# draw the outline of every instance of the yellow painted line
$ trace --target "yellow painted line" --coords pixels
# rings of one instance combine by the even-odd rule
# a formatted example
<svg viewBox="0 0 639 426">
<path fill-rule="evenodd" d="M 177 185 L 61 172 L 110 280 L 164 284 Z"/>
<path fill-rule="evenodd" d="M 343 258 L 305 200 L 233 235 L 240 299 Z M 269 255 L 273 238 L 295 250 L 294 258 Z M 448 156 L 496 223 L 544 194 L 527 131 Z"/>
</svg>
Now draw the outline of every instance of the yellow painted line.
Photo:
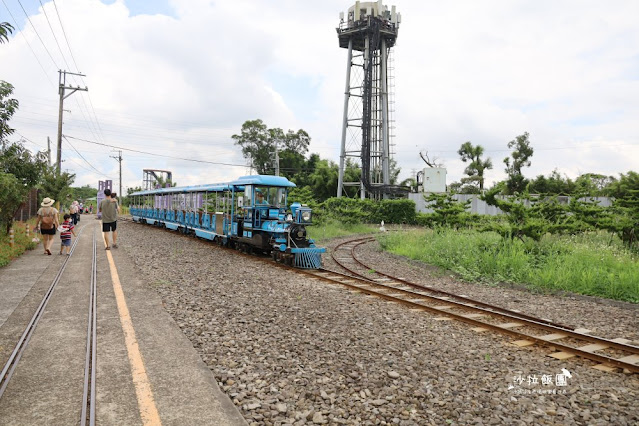
<svg viewBox="0 0 639 426">
<path fill-rule="evenodd" d="M 107 251 L 107 256 L 122 328 L 123 329 L 127 351 L 132 373 L 132 377 L 136 392 L 137 399 L 141 417 L 144 425 L 161 425 L 161 421 L 155 403 L 151 387 L 145 368 L 143 360 L 136 337 L 135 332 L 126 302 L 117 271 L 111 252 Z"/>
</svg>

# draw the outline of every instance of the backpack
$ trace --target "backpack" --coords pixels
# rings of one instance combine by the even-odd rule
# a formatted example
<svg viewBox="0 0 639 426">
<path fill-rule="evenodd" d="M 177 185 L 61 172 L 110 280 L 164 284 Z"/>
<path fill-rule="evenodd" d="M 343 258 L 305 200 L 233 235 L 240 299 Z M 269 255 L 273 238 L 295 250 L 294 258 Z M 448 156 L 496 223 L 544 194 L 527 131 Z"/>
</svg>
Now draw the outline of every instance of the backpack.
<svg viewBox="0 0 639 426">
<path fill-rule="evenodd" d="M 43 216 L 41 222 L 41 229 L 47 229 L 45 230 L 53 229 L 54 225 L 54 220 L 53 216 L 45 216 L 43 211 Z"/>
</svg>

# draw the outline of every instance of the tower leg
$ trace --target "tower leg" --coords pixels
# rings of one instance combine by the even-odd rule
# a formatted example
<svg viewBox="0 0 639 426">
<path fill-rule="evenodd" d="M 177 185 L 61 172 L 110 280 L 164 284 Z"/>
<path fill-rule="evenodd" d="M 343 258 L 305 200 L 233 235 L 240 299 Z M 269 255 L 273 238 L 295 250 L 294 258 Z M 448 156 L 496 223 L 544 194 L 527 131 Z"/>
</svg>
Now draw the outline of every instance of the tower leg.
<svg viewBox="0 0 639 426">
<path fill-rule="evenodd" d="M 340 161 L 338 180 L 337 197 L 341 197 L 343 189 L 344 174 L 346 150 L 345 143 L 346 145 L 346 136 L 348 124 L 348 108 L 350 96 L 350 84 L 352 60 L 352 40 L 349 40 L 347 59 L 346 78 L 345 90 L 344 105 L 343 120 L 341 144 Z"/>
<path fill-rule="evenodd" d="M 388 111 L 388 94 L 387 71 L 387 57 L 386 40 L 382 39 L 381 46 L 381 96 L 382 118 L 382 162 L 383 182 L 386 186 L 390 185 L 390 155 L 389 134 Z M 384 198 L 388 198 L 388 194 L 384 193 Z"/>
</svg>

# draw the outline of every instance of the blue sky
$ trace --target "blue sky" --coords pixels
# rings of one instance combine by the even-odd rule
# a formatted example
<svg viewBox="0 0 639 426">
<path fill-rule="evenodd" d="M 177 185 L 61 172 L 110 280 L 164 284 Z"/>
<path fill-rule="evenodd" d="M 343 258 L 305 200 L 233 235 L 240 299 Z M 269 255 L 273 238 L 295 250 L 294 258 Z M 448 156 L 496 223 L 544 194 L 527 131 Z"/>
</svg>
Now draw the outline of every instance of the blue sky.
<svg viewBox="0 0 639 426">
<path fill-rule="evenodd" d="M 174 10 L 169 0 L 124 0 L 124 3 L 129 11 L 131 16 L 142 15 L 151 15 L 158 14 L 175 17 Z M 114 3 L 119 0 L 106 1 L 108 0 L 102 0 L 103 3 L 108 5 Z"/>
<path fill-rule="evenodd" d="M 26 24 L 28 26 L 28 20 L 26 16 L 31 16 L 37 14 L 42 7 L 40 1 L 28 0 L 22 0 L 19 2 L 16 0 L 4 0 L 6 8 L 4 3 L 0 9 L 0 18 L 4 22 L 9 22 L 19 30 L 23 30 Z M 175 11 L 169 0 L 110 0 L 100 0 L 104 5 L 111 5 L 117 2 L 122 3 L 126 6 L 131 16 L 144 15 L 153 15 L 158 14 L 175 17 Z M 18 25 L 15 25 L 11 16 L 12 14 Z M 42 4 L 51 3 L 42 0 Z M 53 16 L 49 18 L 53 19 Z"/>
<path fill-rule="evenodd" d="M 44 149 L 57 132 L 58 69 L 81 70 L 86 76 L 71 83 L 89 87 L 89 92 L 77 92 L 65 100 L 63 168 L 76 173 L 76 185 L 96 185 L 99 179 L 117 179 L 118 163 L 111 158 L 115 146 L 135 150 L 123 152 L 123 187 L 140 185 L 143 168 L 170 169 L 180 185 L 222 181 L 249 173 L 245 160 L 231 138 L 246 120 L 260 118 L 270 127 L 306 131 L 312 136 L 310 151 L 337 163 L 339 159 L 347 50 L 339 48 L 335 27 L 351 2 L 329 0 L 319 3 L 276 0 L 267 3 L 251 0 L 227 2 L 163 0 L 159 1 L 54 0 L 5 0 L 0 6 L 0 21 L 12 22 L 7 7 L 18 22 L 18 29 L 0 49 L 0 78 L 13 84 L 20 107 L 11 124 L 30 149 Z M 465 167 L 456 152 L 464 141 L 482 145 L 496 166 L 486 174 L 489 181 L 504 179 L 503 160 L 508 154 L 507 143 L 527 131 L 535 151 L 530 168 L 523 171 L 529 178 L 556 171 L 571 178 L 589 172 L 613 175 L 639 169 L 639 31 L 639 2 L 632 0 L 595 1 L 461 0 L 452 3 L 399 0 L 383 4 L 396 6 L 402 17 L 397 44 L 393 49 L 395 84 L 395 155 L 403 180 L 424 167 L 418 153 L 426 151 L 447 167 L 449 183 L 461 179 Z M 27 25 L 21 2 L 32 22 Z M 192 162 L 183 159 L 205 160 L 211 163 Z"/>
</svg>

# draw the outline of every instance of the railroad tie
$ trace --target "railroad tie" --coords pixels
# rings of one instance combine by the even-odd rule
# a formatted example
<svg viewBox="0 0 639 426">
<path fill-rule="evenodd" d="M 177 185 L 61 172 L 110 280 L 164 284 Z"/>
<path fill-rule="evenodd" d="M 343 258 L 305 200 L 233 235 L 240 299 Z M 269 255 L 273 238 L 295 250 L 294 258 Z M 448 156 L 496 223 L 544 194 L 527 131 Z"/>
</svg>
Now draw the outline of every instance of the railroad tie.
<svg viewBox="0 0 639 426">
<path fill-rule="evenodd" d="M 487 314 L 477 313 L 473 313 L 469 314 L 466 314 L 462 315 L 463 317 L 471 319 L 479 318 L 487 316 L 485 315 Z"/>
<path fill-rule="evenodd" d="M 501 328 L 507 329 L 519 327 L 523 326 L 525 324 L 518 322 L 512 322 L 508 323 L 498 324 L 497 326 Z"/>
<path fill-rule="evenodd" d="M 561 333 L 554 333 L 547 335 L 537 337 L 541 340 L 552 342 L 551 341 L 562 339 L 568 335 Z M 515 345 L 521 347 L 531 346 L 531 345 L 535 344 L 535 341 L 525 339 L 523 340 L 519 340 L 512 342 Z M 590 330 L 583 328 L 574 330 L 574 332 L 582 334 L 586 334 L 590 333 Z M 576 355 L 571 354 L 566 358 L 569 358 Z M 559 359 L 566 359 L 564 358 L 556 358 Z M 511 324 L 510 322 L 505 325 Z M 513 325 L 508 328 L 514 327 Z M 517 324 L 516 322 L 512 324 Z M 562 352 L 557 352 L 558 354 Z M 502 324 L 502 328 L 504 327 Z"/>
<path fill-rule="evenodd" d="M 582 351 L 594 353 L 596 351 L 597 351 L 609 348 L 611 346 L 604 343 L 596 343 L 594 344 L 590 344 L 576 348 L 577 349 Z M 560 351 L 549 355 L 550 356 L 557 359 L 562 360 L 570 358 L 577 356 L 573 353 Z M 630 342 L 630 340 L 622 338 L 617 338 L 610 341 L 617 343 L 626 344 Z"/>
</svg>

